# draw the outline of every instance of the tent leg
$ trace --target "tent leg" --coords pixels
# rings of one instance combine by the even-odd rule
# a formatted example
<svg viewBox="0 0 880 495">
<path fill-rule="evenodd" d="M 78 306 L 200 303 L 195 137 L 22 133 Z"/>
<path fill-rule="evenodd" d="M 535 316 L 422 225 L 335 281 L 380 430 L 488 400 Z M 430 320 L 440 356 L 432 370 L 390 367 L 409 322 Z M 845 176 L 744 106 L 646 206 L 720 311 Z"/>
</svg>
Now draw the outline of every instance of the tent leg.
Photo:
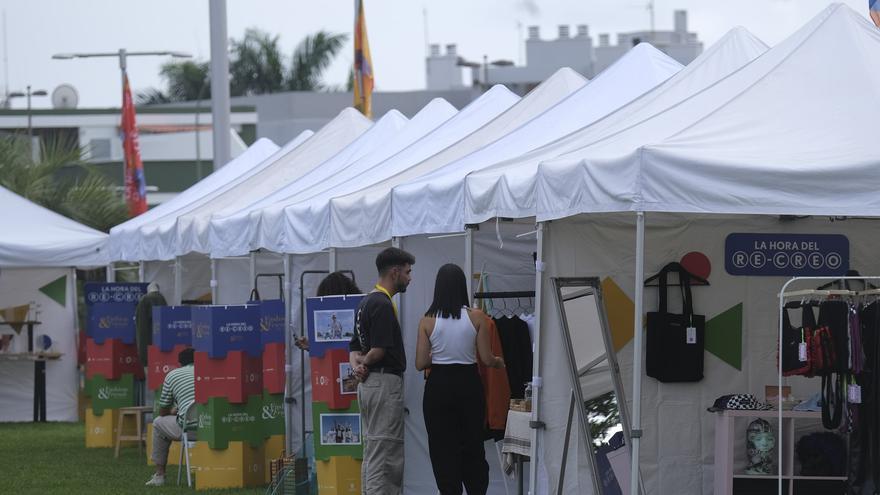
<svg viewBox="0 0 880 495">
<path fill-rule="evenodd" d="M 469 303 L 472 303 L 473 289 L 473 273 L 474 265 L 473 250 L 474 246 L 473 241 L 473 229 L 469 227 L 465 227 L 465 243 L 464 272 L 466 277 L 466 281 Z"/>
<path fill-rule="evenodd" d="M 329 264 L 328 269 L 330 273 L 337 271 L 338 260 L 337 257 L 337 252 L 336 248 L 328 248 L 328 255 L 329 253 L 328 260 Z"/>
<path fill-rule="evenodd" d="M 635 299 L 633 361 L 633 404 L 631 442 L 631 495 L 640 495 L 640 478 L 639 474 L 640 458 L 641 420 L 641 395 L 642 373 L 643 321 L 643 292 L 645 245 L 645 217 L 644 212 L 637 212 L 636 240 Z"/>
<path fill-rule="evenodd" d="M 139 263 L 138 261 L 138 281 L 142 283 L 146 282 L 145 277 L 145 263 L 144 261 L 140 261 Z"/>
<path fill-rule="evenodd" d="M 284 292 L 282 297 L 284 301 L 285 329 L 284 337 L 285 345 L 285 402 L 284 406 L 285 420 L 285 450 L 289 455 L 294 453 L 294 439 L 293 408 L 294 404 L 293 371 L 292 363 L 294 354 L 292 338 L 293 327 L 291 319 L 292 294 L 290 281 L 292 256 L 284 253 L 283 260 L 284 284 L 283 288 Z M 304 394 L 301 400 L 305 400 Z"/>
<path fill-rule="evenodd" d="M 112 263 L 111 263 L 106 266 L 106 281 L 112 283 L 116 281 L 115 268 L 114 264 Z"/>
<path fill-rule="evenodd" d="M 249 280 L 253 282 L 252 290 L 257 288 L 256 279 L 256 274 L 257 270 L 256 265 L 256 252 L 252 250 L 249 254 L 249 276 L 250 276 Z"/>
<path fill-rule="evenodd" d="M 547 226 L 543 221 L 536 224 L 535 299 L 535 328 L 541 328 L 542 298 L 544 263 L 544 237 Z M 541 360 L 540 345 L 542 332 L 538 332 L 533 343 L 533 367 L 532 376 L 533 390 L 531 420 L 538 424 L 540 411 L 541 377 L 541 370 L 540 366 Z M 538 430 L 533 428 L 530 433 L 529 493 L 533 494 L 537 493 L 537 485 L 539 458 L 541 450 L 539 448 L 540 435 Z"/>
<path fill-rule="evenodd" d="M 212 304 L 217 304 L 219 297 L 219 291 L 217 279 L 217 260 L 212 258 L 210 261 L 211 278 L 210 280 L 211 296 L 211 300 Z"/>
<path fill-rule="evenodd" d="M 178 255 L 174 260 L 174 305 L 180 305 L 182 300 L 182 264 L 181 259 Z"/>
</svg>

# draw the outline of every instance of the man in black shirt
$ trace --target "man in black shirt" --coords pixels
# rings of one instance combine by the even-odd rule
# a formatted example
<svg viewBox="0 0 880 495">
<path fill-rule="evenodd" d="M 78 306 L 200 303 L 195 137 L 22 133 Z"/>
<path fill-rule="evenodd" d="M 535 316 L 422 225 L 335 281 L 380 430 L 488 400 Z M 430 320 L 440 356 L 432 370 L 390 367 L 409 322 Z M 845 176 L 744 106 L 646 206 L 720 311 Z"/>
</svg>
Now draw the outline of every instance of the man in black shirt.
<svg viewBox="0 0 880 495">
<path fill-rule="evenodd" d="M 377 255 L 376 264 L 379 278 L 374 290 L 363 299 L 357 309 L 354 335 L 349 345 L 351 366 L 359 380 L 358 399 L 362 421 L 364 453 L 362 467 L 362 481 L 363 493 L 369 495 L 397 495 L 402 493 L 404 458 L 403 444 L 404 440 L 403 374 L 406 364 L 402 335 L 396 307 L 391 298 L 396 294 L 405 292 L 411 278 L 411 273 L 415 258 L 409 253 L 397 248 L 387 248 Z"/>
</svg>

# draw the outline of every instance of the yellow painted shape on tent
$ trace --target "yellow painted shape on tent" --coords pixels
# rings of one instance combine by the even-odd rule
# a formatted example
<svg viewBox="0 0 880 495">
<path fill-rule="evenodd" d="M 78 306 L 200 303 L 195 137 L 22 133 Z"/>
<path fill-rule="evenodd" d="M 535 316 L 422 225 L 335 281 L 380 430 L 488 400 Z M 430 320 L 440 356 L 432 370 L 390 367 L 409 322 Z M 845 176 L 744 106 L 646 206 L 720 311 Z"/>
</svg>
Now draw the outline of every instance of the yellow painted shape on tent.
<svg viewBox="0 0 880 495">
<path fill-rule="evenodd" d="M 206 441 L 198 441 L 193 448 L 191 462 L 195 473 L 197 490 L 217 488 L 239 488 L 260 486 L 264 484 L 265 474 L 265 446 L 253 447 L 243 441 L 230 441 L 226 449 L 211 449 Z"/>
<path fill-rule="evenodd" d="M 620 287 L 609 277 L 603 280 L 601 284 L 602 292 L 612 340 L 615 352 L 619 352 L 629 341 L 633 339 L 634 317 L 634 303 Z"/>
<path fill-rule="evenodd" d="M 355 459 L 349 456 L 333 456 L 328 461 L 316 460 L 316 465 L 318 488 L 318 492 L 322 495 L 359 495 L 361 492 L 361 460 Z"/>
<path fill-rule="evenodd" d="M 31 305 L 27 304 L 5 308 L 0 309 L 0 317 L 2 317 L 5 322 L 15 322 L 9 326 L 19 335 L 24 326 L 22 322 L 26 320 Z"/>
<path fill-rule="evenodd" d="M 86 448 L 114 448 L 118 434 L 118 428 L 119 414 L 118 409 L 105 409 L 102 415 L 95 415 L 92 409 L 88 408 L 85 412 L 85 442 Z M 134 435 L 136 428 L 135 418 L 129 416 L 126 422 L 123 426 L 126 435 Z"/>
<path fill-rule="evenodd" d="M 153 432 L 153 425 L 151 421 L 146 427 L 146 449 L 147 465 L 154 465 L 152 458 Z M 176 441 L 171 443 L 169 450 L 167 461 L 167 465 L 178 465 L 180 459 L 181 443 Z"/>
<path fill-rule="evenodd" d="M 271 483 L 271 471 L 269 467 L 271 465 L 271 461 L 279 459 L 283 456 L 285 448 L 285 435 L 280 434 L 269 436 L 266 440 L 264 445 L 265 451 L 265 460 L 264 464 L 265 468 L 265 475 L 264 480 L 266 484 Z"/>
</svg>

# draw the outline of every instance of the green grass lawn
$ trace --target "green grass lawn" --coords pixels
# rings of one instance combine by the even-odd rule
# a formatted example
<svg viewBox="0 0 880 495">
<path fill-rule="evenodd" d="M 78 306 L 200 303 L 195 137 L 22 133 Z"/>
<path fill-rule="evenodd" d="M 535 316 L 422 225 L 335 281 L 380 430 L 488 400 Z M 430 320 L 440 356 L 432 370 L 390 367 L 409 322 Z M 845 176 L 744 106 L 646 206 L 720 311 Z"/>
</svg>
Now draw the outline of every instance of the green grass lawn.
<svg viewBox="0 0 880 495">
<path fill-rule="evenodd" d="M 0 423 L 0 493 L 53 494 L 71 495 L 192 493 L 194 489 L 188 488 L 185 483 L 185 472 L 182 487 L 176 486 L 177 466 L 168 466 L 166 486 L 158 488 L 143 486 L 155 470 L 152 466 L 147 466 L 145 453 L 138 454 L 138 450 L 132 442 L 121 449 L 119 459 L 113 458 L 113 450 L 108 448 L 85 448 L 84 423 Z M 229 493 L 244 494 L 264 494 L 265 488 L 252 489 L 207 491 L 202 493 L 221 494 Z"/>
</svg>

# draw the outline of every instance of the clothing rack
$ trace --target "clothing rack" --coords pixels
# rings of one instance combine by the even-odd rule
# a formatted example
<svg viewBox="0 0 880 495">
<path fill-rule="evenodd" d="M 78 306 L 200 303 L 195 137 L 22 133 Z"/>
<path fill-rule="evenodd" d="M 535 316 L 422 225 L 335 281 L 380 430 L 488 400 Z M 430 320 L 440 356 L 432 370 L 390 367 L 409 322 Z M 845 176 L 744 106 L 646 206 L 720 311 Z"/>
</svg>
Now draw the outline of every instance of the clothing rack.
<svg viewBox="0 0 880 495">
<path fill-rule="evenodd" d="M 880 290 L 867 281 L 880 281 L 880 276 L 866 276 L 848 275 L 840 277 L 807 276 L 793 277 L 784 283 L 778 295 L 778 309 L 777 348 L 780 353 L 783 346 L 783 311 L 785 311 L 786 300 L 792 298 L 810 298 L 879 296 Z M 861 281 L 869 288 L 861 291 L 849 290 L 826 289 L 836 282 L 845 282 L 850 280 Z M 831 284 L 826 284 L 817 289 L 811 289 L 787 291 L 788 287 L 794 283 L 806 281 L 826 281 L 831 279 Z M 783 466 L 783 449 L 777 449 L 778 453 L 777 484 L 778 494 L 783 495 L 783 476 L 781 467 Z M 777 418 L 779 427 L 779 437 L 776 445 L 783 445 L 783 432 L 781 426 L 783 422 L 783 407 L 781 407 L 781 393 L 777 410 Z M 777 382 L 778 390 L 782 392 L 783 382 L 783 376 L 782 359 L 777 359 L 778 378 Z"/>
</svg>

